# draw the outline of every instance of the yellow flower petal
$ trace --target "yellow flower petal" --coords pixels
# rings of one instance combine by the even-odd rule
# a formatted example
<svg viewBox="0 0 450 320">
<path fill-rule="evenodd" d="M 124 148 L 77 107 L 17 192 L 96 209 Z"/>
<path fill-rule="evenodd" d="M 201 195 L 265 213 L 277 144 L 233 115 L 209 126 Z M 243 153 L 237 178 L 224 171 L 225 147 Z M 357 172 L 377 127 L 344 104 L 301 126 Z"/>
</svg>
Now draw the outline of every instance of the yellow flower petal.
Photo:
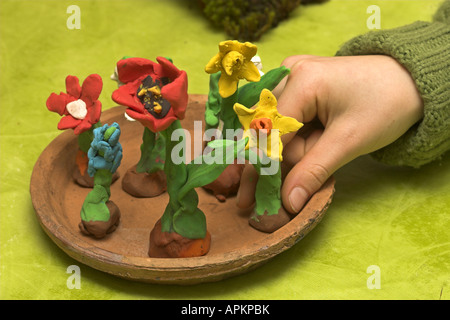
<svg viewBox="0 0 450 320">
<path fill-rule="evenodd" d="M 226 98 L 232 95 L 236 92 L 237 88 L 238 80 L 228 75 L 224 72 L 222 72 L 218 82 L 219 90 L 219 94 L 224 98 Z"/>
<path fill-rule="evenodd" d="M 257 46 L 249 42 L 244 42 L 246 43 L 241 44 L 240 51 L 248 61 L 250 61 L 252 57 L 256 55 L 257 51 Z"/>
<path fill-rule="evenodd" d="M 252 82 L 256 82 L 260 81 L 261 77 L 259 71 L 252 61 L 249 61 L 245 62 L 241 68 L 240 78 L 244 78 L 248 81 Z"/>
<path fill-rule="evenodd" d="M 205 71 L 210 74 L 216 73 L 217 72 L 221 70 L 221 66 L 222 56 L 220 53 L 218 53 L 209 61 L 205 68 Z"/>
<path fill-rule="evenodd" d="M 226 40 L 228 41 L 223 41 L 219 43 L 219 50 L 220 52 L 225 54 L 230 51 L 237 51 L 241 53 L 245 56 L 246 59 L 250 60 L 257 52 L 257 46 L 249 42 L 242 43 L 236 40 Z"/>
<path fill-rule="evenodd" d="M 226 40 L 228 41 L 223 41 L 219 43 L 219 51 L 224 54 L 225 54 L 231 51 L 236 51 L 240 52 L 241 50 L 241 44 L 239 41 L 235 40 Z"/>
<path fill-rule="evenodd" d="M 235 112 L 238 116 L 239 120 L 242 125 L 244 130 L 246 131 L 250 128 L 250 124 L 254 117 L 255 111 L 254 109 L 250 109 L 236 102 L 233 108 Z"/>
<path fill-rule="evenodd" d="M 267 89 L 263 89 L 261 92 L 259 101 L 258 106 L 265 109 L 276 109 L 277 105 L 277 100 L 276 98 L 271 91 Z"/>
<path fill-rule="evenodd" d="M 298 131 L 303 125 L 302 123 L 298 122 L 295 118 L 284 116 L 279 115 L 276 119 L 273 120 L 273 127 L 279 130 L 280 132 L 280 136 L 281 136 L 285 134 Z"/>
<path fill-rule="evenodd" d="M 283 151 L 283 144 L 280 138 L 278 144 L 279 147 L 278 158 L 277 160 L 281 162 L 283 161 L 282 153 Z M 280 136 L 281 138 L 281 133 Z"/>
</svg>

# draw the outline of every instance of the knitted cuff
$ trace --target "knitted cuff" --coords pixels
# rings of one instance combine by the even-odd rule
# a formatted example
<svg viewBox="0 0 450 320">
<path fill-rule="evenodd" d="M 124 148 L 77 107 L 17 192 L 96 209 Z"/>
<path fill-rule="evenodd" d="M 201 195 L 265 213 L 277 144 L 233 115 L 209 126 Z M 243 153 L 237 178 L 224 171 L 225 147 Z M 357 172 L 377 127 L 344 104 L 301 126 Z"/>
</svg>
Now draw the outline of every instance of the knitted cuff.
<svg viewBox="0 0 450 320">
<path fill-rule="evenodd" d="M 448 24 L 450 24 L 450 0 L 445 0 L 440 7 L 433 17 L 433 21 L 436 22 L 440 22 Z"/>
<path fill-rule="evenodd" d="M 410 129 L 401 137 L 393 143 L 373 153 L 373 157 L 382 162 L 393 165 L 403 165 L 418 167 L 438 158 L 450 148 L 450 25 L 440 22 L 429 23 L 419 21 L 409 25 L 389 30 L 373 31 L 355 38 L 344 44 L 336 54 L 338 56 L 363 55 L 381 54 L 393 57 L 409 71 L 416 84 L 424 103 L 424 118 Z"/>
</svg>

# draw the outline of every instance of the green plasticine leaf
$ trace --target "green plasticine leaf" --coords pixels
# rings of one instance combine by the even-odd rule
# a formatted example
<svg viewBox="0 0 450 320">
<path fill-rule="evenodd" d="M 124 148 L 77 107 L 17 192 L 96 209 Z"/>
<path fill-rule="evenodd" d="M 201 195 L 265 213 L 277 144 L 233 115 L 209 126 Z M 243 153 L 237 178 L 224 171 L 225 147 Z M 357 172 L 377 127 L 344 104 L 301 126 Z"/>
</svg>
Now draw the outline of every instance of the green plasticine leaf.
<svg viewBox="0 0 450 320">
<path fill-rule="evenodd" d="M 200 156 L 186 166 L 187 172 L 187 181 L 179 191 L 179 199 L 186 197 L 186 194 L 192 189 L 206 185 L 216 180 L 229 164 L 232 164 L 237 157 L 243 153 L 249 138 L 247 138 L 236 141 L 230 140 L 214 140 L 207 145 L 213 148 L 213 149 L 210 153 Z M 215 163 L 213 159 L 221 159 L 220 163 Z"/>
<path fill-rule="evenodd" d="M 277 214 L 282 205 L 280 189 L 281 185 L 281 174 L 277 173 L 279 174 L 273 175 L 259 175 L 255 193 L 255 200 L 256 204 L 255 209 L 257 215 L 263 215 L 266 211 L 268 215 Z"/>
<path fill-rule="evenodd" d="M 208 144 L 209 147 L 213 149 L 222 148 L 227 148 L 235 144 L 234 140 L 222 139 L 219 139 L 211 141 Z"/>
<path fill-rule="evenodd" d="M 217 128 L 219 124 L 219 118 L 217 115 L 217 113 L 210 109 L 206 109 L 205 112 L 205 117 L 204 115 L 206 126 L 206 130 L 213 128 Z M 206 108 L 208 108 L 207 106 Z"/>
<path fill-rule="evenodd" d="M 290 73 L 290 69 L 283 66 L 273 69 L 266 73 L 262 76 L 259 82 L 250 82 L 246 84 L 239 88 L 238 102 L 246 107 L 250 108 L 256 104 L 259 100 L 260 94 L 263 89 L 267 89 L 272 91 L 279 83 L 282 79 L 286 77 Z"/>
<path fill-rule="evenodd" d="M 173 227 L 173 217 L 174 211 L 173 207 L 175 207 L 169 203 L 166 207 L 164 212 L 162 216 L 161 217 L 161 231 L 164 232 L 174 232 Z"/>
<path fill-rule="evenodd" d="M 84 221 L 108 221 L 110 217 L 110 213 L 106 203 L 109 199 L 109 195 L 106 189 L 102 186 L 100 184 L 96 184 L 89 194 L 86 197 L 81 210 L 81 219 Z"/>
<path fill-rule="evenodd" d="M 281 163 L 276 164 L 278 165 L 276 172 L 273 174 L 261 174 L 262 170 L 269 168 L 274 163 L 270 162 L 266 164 L 261 163 L 261 160 L 258 156 L 258 163 L 253 164 L 259 176 L 255 192 L 255 210 L 257 215 L 263 215 L 265 212 L 268 215 L 277 214 L 282 205 L 281 194 L 281 187 L 282 183 L 281 174 Z M 264 162 L 270 158 L 264 157 Z"/>
<path fill-rule="evenodd" d="M 264 169 L 270 169 L 273 164 L 267 156 L 263 155 L 263 160 L 252 150 L 245 150 L 245 159 L 250 161 L 258 174 L 258 179 L 255 192 L 255 211 L 257 215 L 263 215 L 265 212 L 268 215 L 277 214 L 282 205 L 281 192 L 280 192 L 282 183 L 281 174 L 281 163 L 279 163 L 276 171 L 273 175 L 267 174 L 261 174 Z M 255 160 L 256 158 L 256 162 L 251 162 Z"/>
<path fill-rule="evenodd" d="M 182 208 L 173 214 L 173 225 L 174 231 L 183 236 L 190 239 L 200 239 L 206 236 L 207 229 L 206 222 L 206 218 L 203 212 L 195 206 L 195 209 L 187 211 Z"/>
<path fill-rule="evenodd" d="M 111 136 L 116 130 L 118 128 L 114 127 L 111 127 L 105 131 L 104 136 L 104 140 L 107 141 L 108 141 Z"/>
</svg>

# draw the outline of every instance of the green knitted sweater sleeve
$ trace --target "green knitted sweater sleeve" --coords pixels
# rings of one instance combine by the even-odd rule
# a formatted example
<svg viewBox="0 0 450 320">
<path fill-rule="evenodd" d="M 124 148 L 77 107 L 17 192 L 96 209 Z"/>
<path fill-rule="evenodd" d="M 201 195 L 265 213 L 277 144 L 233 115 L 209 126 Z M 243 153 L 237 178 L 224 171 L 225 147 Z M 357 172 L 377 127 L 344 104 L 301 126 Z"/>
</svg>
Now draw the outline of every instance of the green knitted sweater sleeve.
<svg viewBox="0 0 450 320">
<path fill-rule="evenodd" d="M 432 22 L 426 22 L 418 21 L 412 24 L 393 29 L 373 31 L 355 38 L 344 44 L 335 55 L 340 56 L 382 54 L 392 56 L 409 71 L 420 93 L 424 103 L 424 116 L 422 120 L 409 129 L 406 133 L 393 143 L 373 153 L 372 156 L 379 161 L 392 165 L 402 165 L 418 167 L 437 159 L 450 149 L 450 0 L 446 0 L 435 14 Z"/>
</svg>

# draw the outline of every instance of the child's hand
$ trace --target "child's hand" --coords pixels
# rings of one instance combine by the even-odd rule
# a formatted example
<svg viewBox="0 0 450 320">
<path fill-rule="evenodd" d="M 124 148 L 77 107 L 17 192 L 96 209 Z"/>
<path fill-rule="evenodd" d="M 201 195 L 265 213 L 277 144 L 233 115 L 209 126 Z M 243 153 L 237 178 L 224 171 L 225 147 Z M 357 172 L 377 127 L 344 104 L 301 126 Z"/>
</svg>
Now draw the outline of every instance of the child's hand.
<svg viewBox="0 0 450 320">
<path fill-rule="evenodd" d="M 307 201 L 335 171 L 358 156 L 372 152 L 391 143 L 400 137 L 413 125 L 423 117 L 423 102 L 408 71 L 391 57 L 379 55 L 366 56 L 336 57 L 293 56 L 286 59 L 282 64 L 291 69 L 291 74 L 273 91 L 278 99 L 278 109 L 281 115 L 293 117 L 306 124 L 297 135 L 293 134 L 283 136 L 284 154 L 283 166 L 287 165 L 291 170 L 286 177 L 281 192 L 284 207 L 292 213 L 298 213 Z M 246 166 L 241 181 L 241 186 L 237 199 L 239 207 L 246 208 L 254 203 L 254 192 L 257 176 L 252 166 Z"/>
</svg>

